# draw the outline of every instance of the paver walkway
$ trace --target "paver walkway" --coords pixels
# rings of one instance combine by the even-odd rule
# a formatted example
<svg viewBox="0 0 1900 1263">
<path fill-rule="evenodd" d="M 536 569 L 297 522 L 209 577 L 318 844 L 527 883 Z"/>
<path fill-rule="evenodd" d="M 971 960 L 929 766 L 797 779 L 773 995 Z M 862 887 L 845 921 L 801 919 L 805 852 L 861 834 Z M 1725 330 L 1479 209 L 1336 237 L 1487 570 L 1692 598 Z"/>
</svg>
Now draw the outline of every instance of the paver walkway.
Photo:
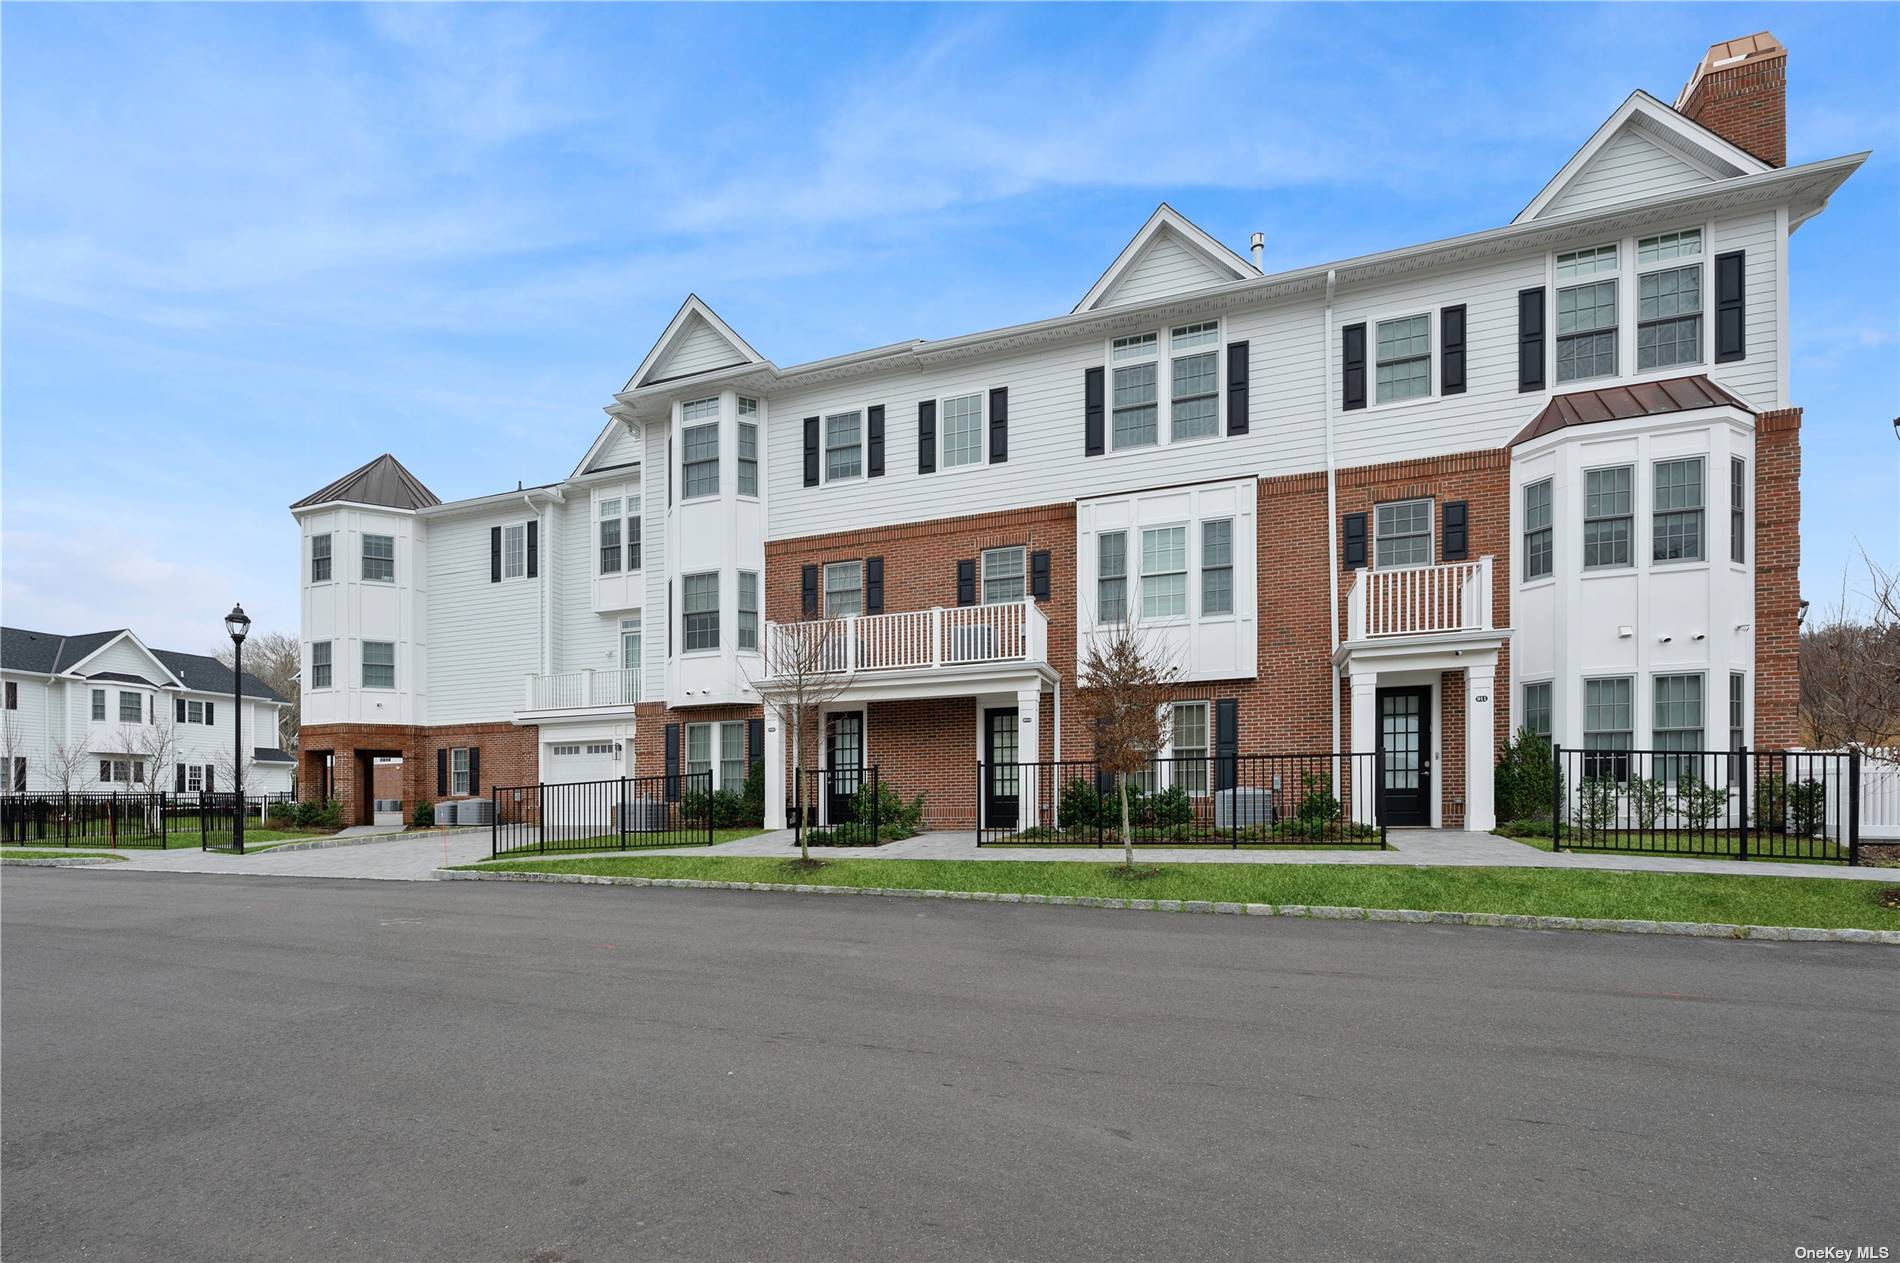
<svg viewBox="0 0 1900 1263">
<path fill-rule="evenodd" d="M 431 880 L 436 869 L 488 858 L 491 843 L 487 831 L 466 833 L 413 835 L 321 849 L 275 849 L 239 856 L 191 849 L 147 852 L 120 852 L 128 857 L 125 862 L 103 866 L 121 872 L 200 872 L 256 875 L 405 880 Z"/>
</svg>

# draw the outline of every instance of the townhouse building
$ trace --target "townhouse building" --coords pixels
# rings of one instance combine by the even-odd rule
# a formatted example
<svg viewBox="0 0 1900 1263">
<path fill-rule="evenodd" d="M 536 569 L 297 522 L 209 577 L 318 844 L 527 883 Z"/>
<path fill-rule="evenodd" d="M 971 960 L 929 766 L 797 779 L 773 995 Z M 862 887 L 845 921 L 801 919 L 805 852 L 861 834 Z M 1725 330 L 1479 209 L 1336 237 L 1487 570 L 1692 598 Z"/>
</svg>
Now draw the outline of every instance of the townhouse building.
<svg viewBox="0 0 1900 1263">
<path fill-rule="evenodd" d="M 785 821 L 790 735 L 761 697 L 785 686 L 778 638 L 827 627 L 837 688 L 799 759 L 808 767 L 876 767 L 901 794 L 924 793 L 931 827 L 969 827 L 981 809 L 1018 811 L 1024 783 L 997 770 L 1025 761 L 1090 757 L 1076 680 L 1088 646 L 1133 624 L 1179 674 L 1167 751 L 1213 768 L 1186 777 L 1191 794 L 1218 788 L 1222 752 L 1384 750 L 1388 822 L 1477 829 L 1492 825 L 1492 769 L 1501 743 L 1520 725 L 1572 746 L 1702 749 L 1796 743 L 1800 418 L 1789 380 L 1788 250 L 1866 154 L 1786 164 L 1786 49 L 1767 32 L 1710 48 L 1672 105 L 1637 90 L 1516 215 L 1488 230 L 1282 272 L 1230 249 L 1164 203 L 1064 315 L 945 339 L 904 341 L 785 368 L 765 358 L 697 296 L 689 297 L 607 409 L 608 421 L 562 480 L 445 504 L 389 454 L 292 505 L 302 535 L 303 779 L 365 809 L 373 759 L 402 756 L 407 800 L 488 793 L 490 787 L 701 770 L 729 789 L 762 763 L 769 825 Z"/>
<path fill-rule="evenodd" d="M 130 629 L 66 635 L 0 627 L 0 681 L 4 681 L 4 709 L 0 709 L 0 744 L 7 792 L 230 792 L 237 774 L 236 743 L 241 736 L 248 752 L 242 772 L 246 794 L 282 793 L 295 788 L 295 759 L 279 746 L 285 700 L 255 678 L 245 676 L 241 703 L 234 698 L 232 671 L 212 656 L 151 649 Z"/>
</svg>

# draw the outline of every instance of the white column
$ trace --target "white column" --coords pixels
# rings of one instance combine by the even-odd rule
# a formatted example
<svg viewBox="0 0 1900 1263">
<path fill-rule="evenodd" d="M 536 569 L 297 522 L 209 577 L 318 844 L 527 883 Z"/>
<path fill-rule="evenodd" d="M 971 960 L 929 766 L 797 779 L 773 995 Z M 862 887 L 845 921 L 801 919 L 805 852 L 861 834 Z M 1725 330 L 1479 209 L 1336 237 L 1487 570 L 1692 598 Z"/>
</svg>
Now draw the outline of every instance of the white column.
<svg viewBox="0 0 1900 1263">
<path fill-rule="evenodd" d="M 1466 758 L 1466 798 L 1465 829 L 1475 831 L 1488 831 L 1495 827 L 1494 772 L 1495 659 L 1468 666 L 1466 670 L 1465 742 Z"/>
<path fill-rule="evenodd" d="M 1018 690 L 1017 701 L 1019 727 L 1017 761 L 1024 764 L 1040 764 L 1040 688 Z M 1038 780 L 1035 767 L 1023 768 L 1019 780 L 1019 827 L 1032 827 L 1040 822 L 1037 810 Z"/>
<path fill-rule="evenodd" d="M 787 747 L 787 735 L 784 730 L 784 721 L 768 706 L 764 715 L 765 732 L 764 793 L 764 827 L 775 830 L 787 827 L 785 778 Z"/>
<path fill-rule="evenodd" d="M 1355 669 L 1350 677 L 1351 693 L 1351 751 L 1356 755 L 1371 754 L 1378 746 L 1377 672 Z M 1359 823 L 1375 823 L 1378 786 L 1367 782 L 1371 779 L 1366 773 L 1366 765 L 1372 761 L 1368 759 L 1355 759 L 1353 768 L 1351 818 Z"/>
</svg>

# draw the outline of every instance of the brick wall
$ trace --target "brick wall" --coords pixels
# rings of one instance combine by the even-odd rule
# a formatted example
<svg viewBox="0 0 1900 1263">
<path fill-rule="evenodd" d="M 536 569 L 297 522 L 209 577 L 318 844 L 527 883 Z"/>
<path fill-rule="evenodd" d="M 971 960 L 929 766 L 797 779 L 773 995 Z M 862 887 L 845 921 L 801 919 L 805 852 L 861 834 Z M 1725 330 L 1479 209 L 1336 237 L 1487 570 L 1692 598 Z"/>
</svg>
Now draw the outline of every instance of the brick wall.
<svg viewBox="0 0 1900 1263">
<path fill-rule="evenodd" d="M 1778 168 L 1786 166 L 1786 52 L 1705 73 L 1681 107 L 1681 113 L 1764 162 Z"/>
<path fill-rule="evenodd" d="M 1784 748 L 1802 745 L 1799 714 L 1800 486 L 1801 453 L 1798 442 L 1803 410 L 1796 408 L 1759 414 L 1756 421 L 1754 577 L 1755 697 L 1754 745 L 1760 748 Z"/>
<path fill-rule="evenodd" d="M 479 748 L 478 784 L 471 787 L 475 796 L 486 795 L 492 787 L 531 784 L 538 779 L 538 728 L 504 722 L 438 726 L 372 725 L 308 725 L 300 731 L 299 796 L 315 798 L 322 794 L 322 768 L 326 756 L 333 757 L 332 794 L 342 803 L 345 822 L 368 821 L 373 797 L 390 796 L 370 783 L 385 784 L 392 773 L 400 773 L 400 797 L 408 811 L 420 803 L 437 801 L 436 750 L 454 747 Z M 366 778 L 363 757 L 368 755 L 401 756 L 402 767 L 379 772 L 372 763 Z"/>
</svg>

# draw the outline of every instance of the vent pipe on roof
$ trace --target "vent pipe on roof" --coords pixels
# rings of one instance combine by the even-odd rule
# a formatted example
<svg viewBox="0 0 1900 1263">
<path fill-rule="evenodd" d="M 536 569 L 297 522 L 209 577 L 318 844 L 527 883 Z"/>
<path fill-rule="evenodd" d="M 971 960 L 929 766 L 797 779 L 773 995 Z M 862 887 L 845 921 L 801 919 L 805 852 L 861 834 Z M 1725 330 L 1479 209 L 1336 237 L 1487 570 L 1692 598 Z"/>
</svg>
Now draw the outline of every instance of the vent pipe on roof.
<svg viewBox="0 0 1900 1263">
<path fill-rule="evenodd" d="M 1264 254 L 1264 234 L 1260 232 L 1254 232 L 1251 239 L 1251 250 L 1254 266 L 1264 274 L 1263 260 Z"/>
</svg>

